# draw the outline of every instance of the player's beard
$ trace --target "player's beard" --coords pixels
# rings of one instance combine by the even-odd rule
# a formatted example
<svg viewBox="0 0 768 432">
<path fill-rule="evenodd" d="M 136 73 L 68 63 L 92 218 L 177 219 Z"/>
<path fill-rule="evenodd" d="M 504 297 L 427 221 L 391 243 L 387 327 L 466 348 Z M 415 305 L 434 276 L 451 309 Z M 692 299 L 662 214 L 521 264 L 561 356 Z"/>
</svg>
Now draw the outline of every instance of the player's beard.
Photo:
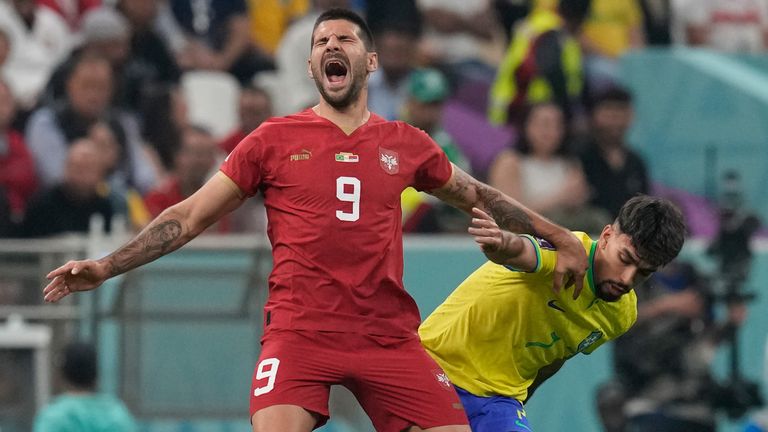
<svg viewBox="0 0 768 432">
<path fill-rule="evenodd" d="M 607 302 L 614 302 L 619 300 L 621 296 L 614 293 L 610 285 L 614 284 L 621 286 L 626 292 L 630 291 L 625 286 L 614 281 L 607 280 L 596 283 L 596 287 L 597 297 Z"/>
<path fill-rule="evenodd" d="M 327 92 L 323 85 L 324 75 L 324 71 L 320 70 L 322 67 L 322 63 L 317 67 L 313 67 L 313 79 L 322 98 L 330 105 L 337 110 L 342 110 L 350 106 L 353 102 L 357 101 L 365 84 L 367 71 L 364 58 L 355 65 L 350 63 L 349 69 L 346 73 L 350 74 L 349 83 L 343 92 L 332 95 Z"/>
</svg>

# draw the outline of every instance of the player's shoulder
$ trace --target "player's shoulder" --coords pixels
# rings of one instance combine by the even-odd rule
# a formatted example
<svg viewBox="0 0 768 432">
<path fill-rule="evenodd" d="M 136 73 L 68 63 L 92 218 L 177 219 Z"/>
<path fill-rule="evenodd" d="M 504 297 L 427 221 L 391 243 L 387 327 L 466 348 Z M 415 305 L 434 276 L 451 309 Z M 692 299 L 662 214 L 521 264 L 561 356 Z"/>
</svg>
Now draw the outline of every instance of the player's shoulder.
<svg viewBox="0 0 768 432">
<path fill-rule="evenodd" d="M 634 325 L 637 319 L 637 296 L 633 290 L 621 297 L 619 302 L 621 311 L 616 318 L 618 329 L 617 337 L 626 332 Z"/>
<path fill-rule="evenodd" d="M 429 136 L 426 132 L 401 120 L 387 120 L 377 114 L 371 112 L 371 117 L 369 121 L 369 126 L 385 130 L 389 133 L 396 133 L 404 135 L 412 135 Z"/>
</svg>

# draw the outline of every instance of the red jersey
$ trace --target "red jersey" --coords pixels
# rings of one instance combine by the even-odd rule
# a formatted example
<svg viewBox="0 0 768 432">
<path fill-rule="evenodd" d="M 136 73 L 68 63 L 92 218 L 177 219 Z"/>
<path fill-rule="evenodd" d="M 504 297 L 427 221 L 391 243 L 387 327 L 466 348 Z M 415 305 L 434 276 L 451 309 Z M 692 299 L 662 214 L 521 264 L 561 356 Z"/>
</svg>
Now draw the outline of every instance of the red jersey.
<svg viewBox="0 0 768 432">
<path fill-rule="evenodd" d="M 449 180 L 452 172 L 451 164 L 441 149 L 425 133 L 402 122 L 389 122 L 372 113 L 368 122 L 348 136 L 332 122 L 308 109 L 295 115 L 270 119 L 244 139 L 226 159 L 220 170 L 249 195 L 262 191 L 269 221 L 267 231 L 272 246 L 273 267 L 269 280 L 269 298 L 265 307 L 265 323 L 268 327 L 402 336 L 415 334 L 421 318 L 414 300 L 404 291 L 400 195 L 408 185 L 422 191 L 439 188 Z"/>
</svg>

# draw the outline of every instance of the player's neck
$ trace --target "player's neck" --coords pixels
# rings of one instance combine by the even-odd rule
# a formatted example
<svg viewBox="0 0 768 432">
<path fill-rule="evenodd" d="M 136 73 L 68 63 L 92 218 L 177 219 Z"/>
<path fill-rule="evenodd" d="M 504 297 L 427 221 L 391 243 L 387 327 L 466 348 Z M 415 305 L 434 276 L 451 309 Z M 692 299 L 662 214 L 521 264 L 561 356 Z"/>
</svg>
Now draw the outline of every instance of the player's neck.
<svg viewBox="0 0 768 432">
<path fill-rule="evenodd" d="M 359 98 L 357 101 L 342 109 L 338 109 L 330 105 L 324 100 L 321 99 L 320 103 L 313 108 L 314 112 L 319 116 L 324 118 L 330 121 L 340 128 L 344 133 L 348 135 L 367 122 L 371 114 L 367 107 L 366 98 Z"/>
</svg>

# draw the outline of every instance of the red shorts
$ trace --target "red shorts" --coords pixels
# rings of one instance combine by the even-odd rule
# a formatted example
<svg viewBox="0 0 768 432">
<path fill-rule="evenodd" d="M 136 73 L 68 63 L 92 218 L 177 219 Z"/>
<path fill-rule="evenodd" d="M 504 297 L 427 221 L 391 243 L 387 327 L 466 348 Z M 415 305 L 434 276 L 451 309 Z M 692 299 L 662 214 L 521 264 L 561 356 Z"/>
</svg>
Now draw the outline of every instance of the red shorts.
<svg viewBox="0 0 768 432">
<path fill-rule="evenodd" d="M 254 372 L 250 400 L 250 414 L 267 407 L 281 404 L 296 405 L 322 416 L 316 427 L 322 426 L 329 419 L 328 402 L 331 385 L 343 385 L 353 393 L 370 418 L 377 431 L 398 432 L 414 425 L 423 429 L 440 426 L 469 424 L 466 415 L 455 391 L 442 370 L 426 352 L 417 338 L 401 338 L 329 332 L 299 331 L 271 329 L 264 338 L 260 358 Z"/>
</svg>

